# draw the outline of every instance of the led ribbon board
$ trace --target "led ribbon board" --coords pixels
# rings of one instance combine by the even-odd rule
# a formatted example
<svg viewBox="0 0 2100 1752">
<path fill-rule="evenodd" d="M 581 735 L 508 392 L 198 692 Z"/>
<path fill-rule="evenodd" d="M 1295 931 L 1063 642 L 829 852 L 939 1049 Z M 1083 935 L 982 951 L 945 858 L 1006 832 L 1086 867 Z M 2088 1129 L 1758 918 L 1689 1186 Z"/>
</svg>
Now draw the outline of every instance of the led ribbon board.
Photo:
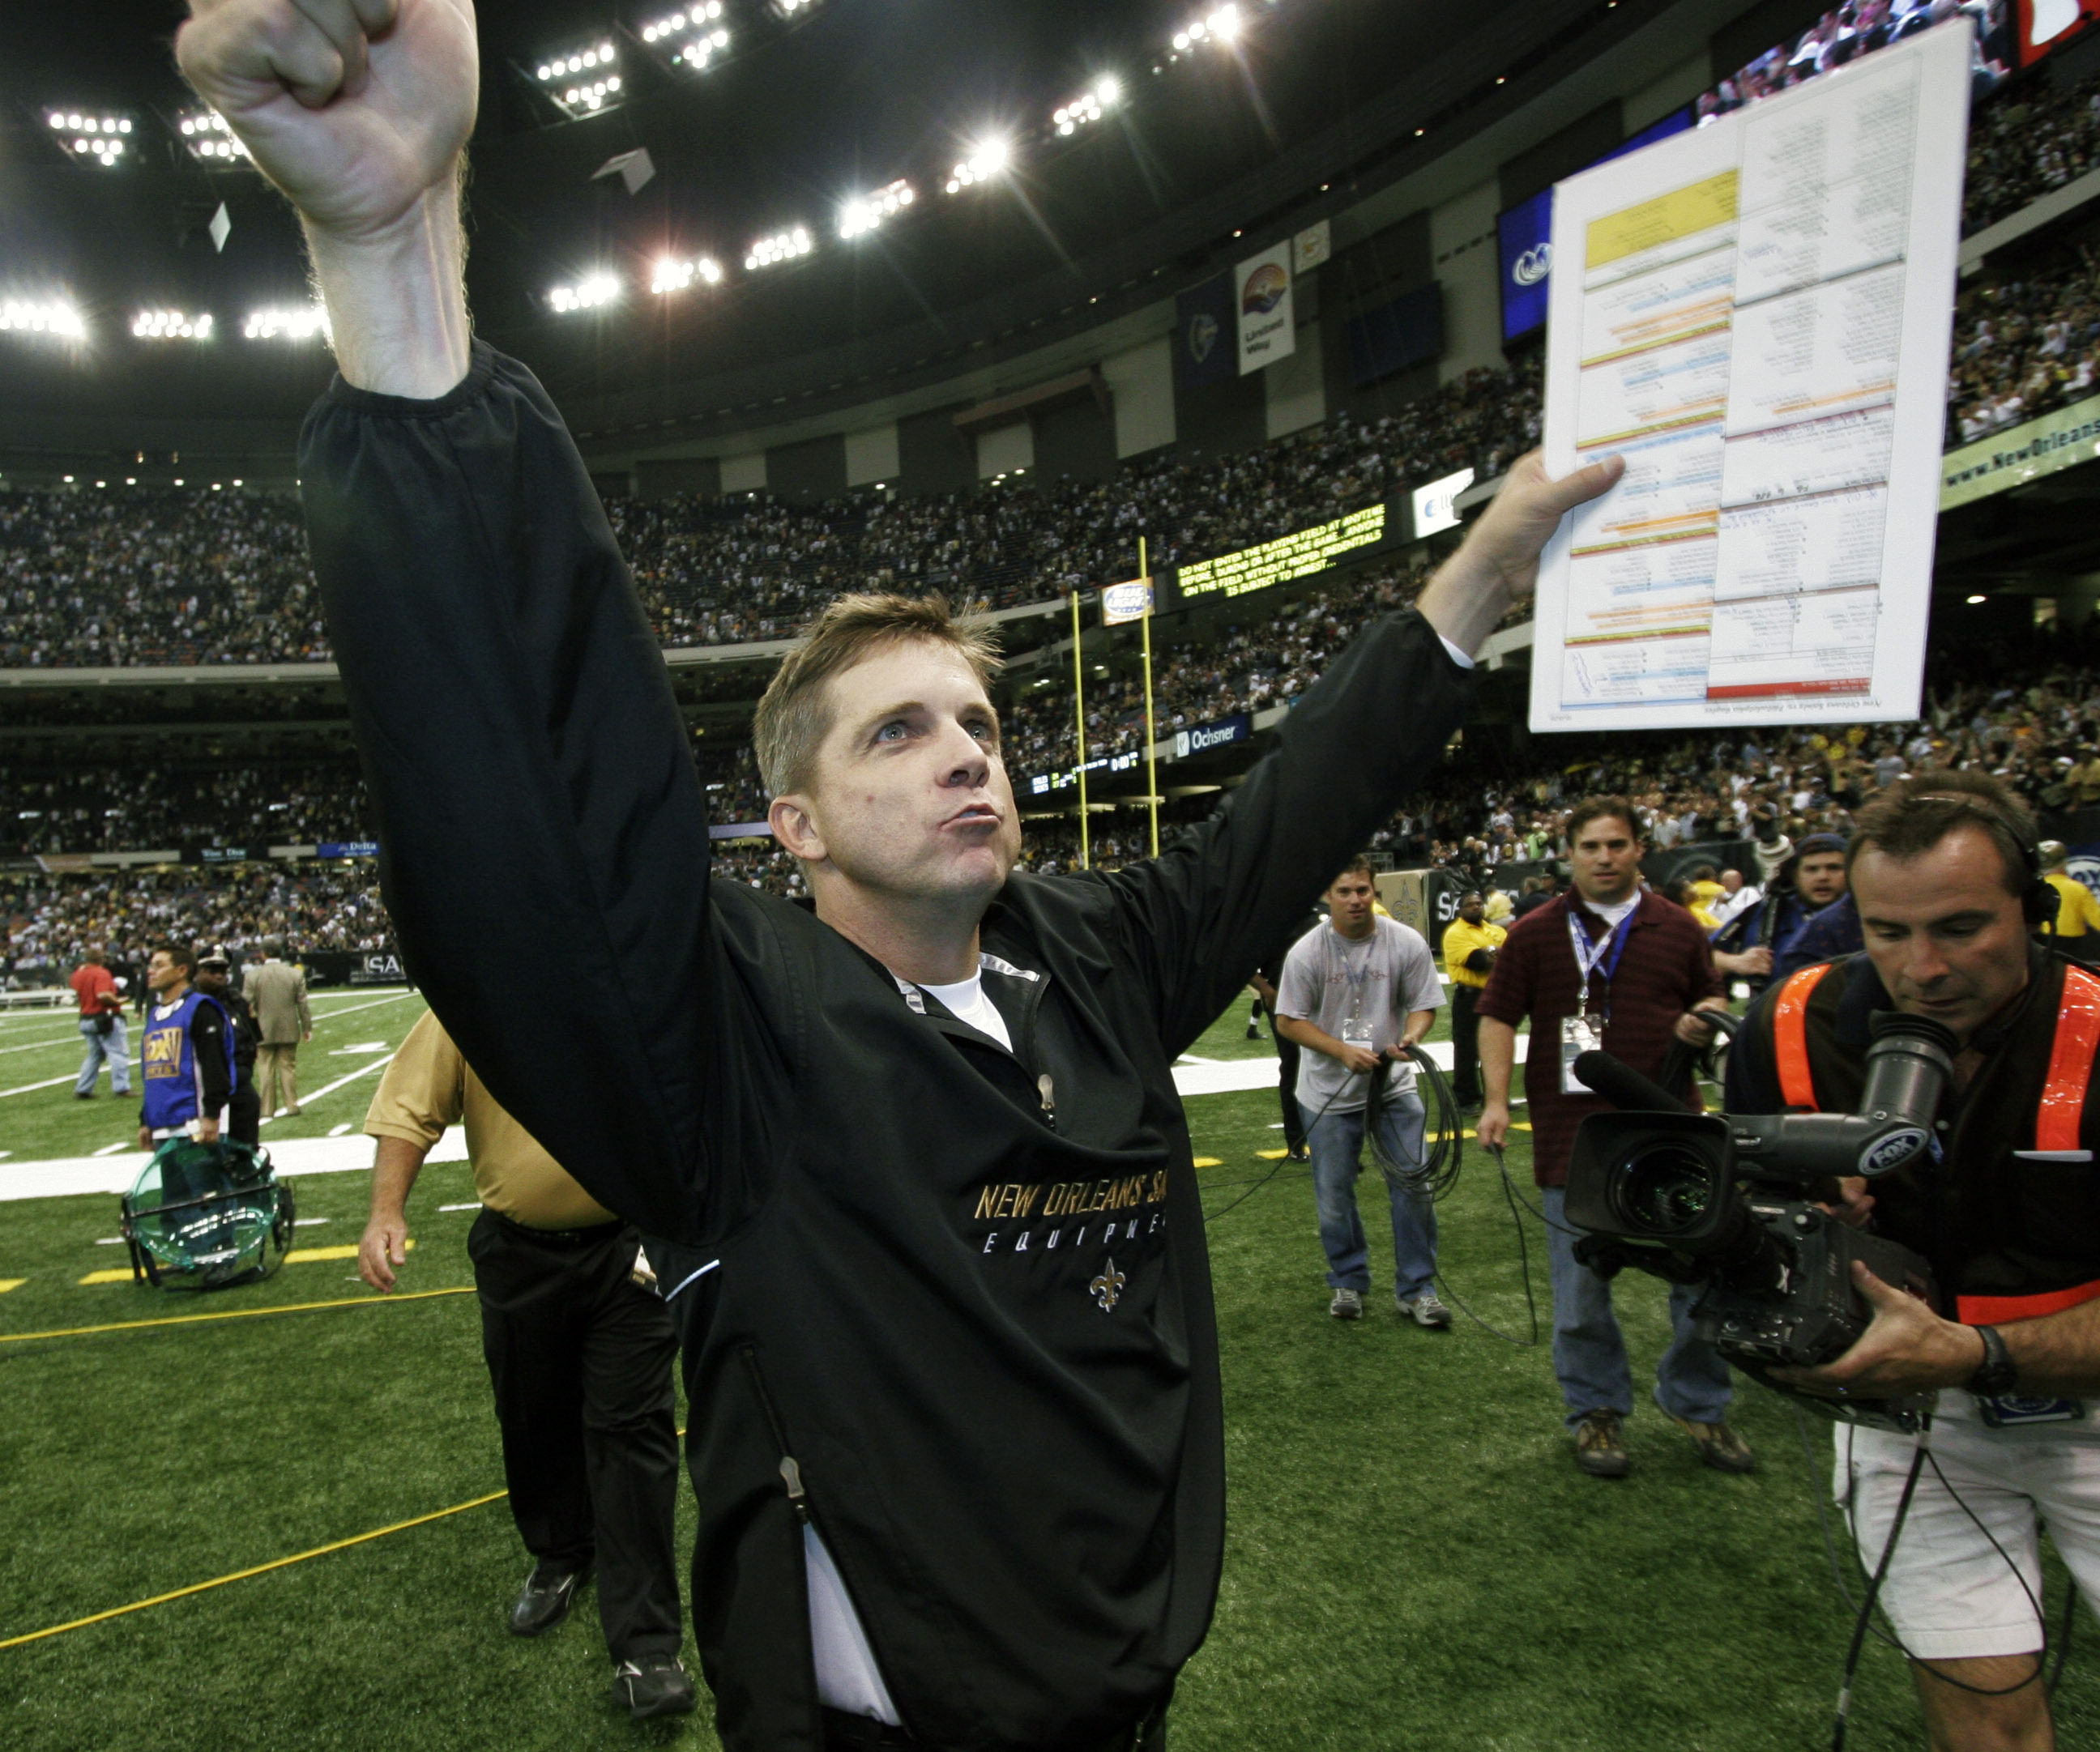
<svg viewBox="0 0 2100 1752">
<path fill-rule="evenodd" d="M 1251 548 L 1180 567 L 1175 577 L 1180 597 L 1183 602 L 1235 597 L 1322 570 L 1343 555 L 1383 543 L 1391 527 L 1388 504 L 1380 503 L 1330 522 Z"/>
</svg>

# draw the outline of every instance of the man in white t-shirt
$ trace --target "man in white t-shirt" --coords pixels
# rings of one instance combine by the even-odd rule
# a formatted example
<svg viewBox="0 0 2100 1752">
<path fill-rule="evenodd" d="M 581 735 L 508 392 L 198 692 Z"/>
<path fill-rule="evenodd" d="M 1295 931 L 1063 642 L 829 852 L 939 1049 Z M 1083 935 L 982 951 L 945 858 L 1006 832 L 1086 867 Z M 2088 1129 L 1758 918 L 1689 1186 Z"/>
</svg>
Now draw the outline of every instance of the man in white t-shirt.
<svg viewBox="0 0 2100 1752">
<path fill-rule="evenodd" d="M 1367 1240 L 1355 1195 L 1373 1075 L 1384 1078 L 1379 1142 L 1388 1160 L 1406 1166 L 1423 1162 L 1425 1109 L 1402 1053 L 1426 1037 L 1444 997 L 1430 947 L 1417 931 L 1374 913 L 1375 894 L 1370 865 L 1360 856 L 1338 876 L 1326 892 L 1329 920 L 1297 941 L 1286 959 L 1276 1006 L 1277 1032 L 1302 1046 L 1297 1098 L 1304 1113 L 1335 1318 L 1361 1318 L 1370 1280 Z M 1389 1180 L 1396 1305 L 1424 1327 L 1448 1327 L 1451 1315 L 1435 1292 L 1436 1226 L 1433 1203 Z"/>
</svg>

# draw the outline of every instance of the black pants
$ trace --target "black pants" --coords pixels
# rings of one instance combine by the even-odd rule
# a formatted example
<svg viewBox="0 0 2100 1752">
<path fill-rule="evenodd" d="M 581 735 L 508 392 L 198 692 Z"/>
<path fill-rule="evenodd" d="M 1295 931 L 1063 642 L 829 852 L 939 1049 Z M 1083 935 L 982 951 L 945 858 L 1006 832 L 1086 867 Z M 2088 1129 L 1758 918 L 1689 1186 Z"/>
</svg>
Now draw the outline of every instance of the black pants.
<svg viewBox="0 0 2100 1752">
<path fill-rule="evenodd" d="M 1287 1147 L 1295 1153 L 1305 1146 L 1304 1119 L 1296 1094 L 1301 1048 L 1276 1028 L 1273 1011 L 1269 1012 L 1270 1029 L 1279 1059 L 1279 1094 L 1283 1128 Z"/>
<path fill-rule="evenodd" d="M 244 1071 L 240 1081 L 230 1098 L 227 1112 L 227 1129 L 232 1140 L 254 1147 L 259 1146 L 260 1100 L 253 1082 Z"/>
<path fill-rule="evenodd" d="M 1478 1045 L 1477 1004 L 1483 988 L 1454 981 L 1451 987 L 1451 1025 L 1454 1054 L 1454 1094 L 1461 1105 L 1478 1105 L 1483 1099 Z"/>
<path fill-rule="evenodd" d="M 576 1571 L 596 1560 L 600 1622 L 613 1661 L 677 1653 L 682 1638 L 673 1541 L 678 1461 L 672 1369 L 676 1344 L 670 1314 L 657 1295 L 631 1281 L 638 1238 L 624 1224 L 554 1235 L 528 1230 L 484 1209 L 469 1236 L 514 1517 L 528 1552 L 553 1572 Z"/>
<path fill-rule="evenodd" d="M 827 1708 L 822 1710 L 825 1752 L 882 1752 L 882 1749 L 915 1747 L 924 1745 L 901 1728 L 891 1728 L 867 1718 L 858 1717 Z M 1163 1706 L 1136 1726 L 1101 1743 L 1101 1752 L 1167 1752 L 1167 1715 Z"/>
</svg>

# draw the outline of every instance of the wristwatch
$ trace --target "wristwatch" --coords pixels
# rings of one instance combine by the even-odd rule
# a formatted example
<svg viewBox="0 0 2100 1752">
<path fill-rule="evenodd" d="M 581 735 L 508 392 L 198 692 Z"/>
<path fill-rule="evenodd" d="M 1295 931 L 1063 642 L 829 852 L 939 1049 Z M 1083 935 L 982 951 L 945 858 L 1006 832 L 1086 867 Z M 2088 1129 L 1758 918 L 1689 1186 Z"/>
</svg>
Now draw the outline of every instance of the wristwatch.
<svg viewBox="0 0 2100 1752">
<path fill-rule="evenodd" d="M 1999 1330 L 1994 1326 L 1983 1325 L 1974 1327 L 1985 1345 L 1983 1362 L 1964 1384 L 1965 1390 L 1982 1398 L 1993 1398 L 2010 1392 L 2015 1385 L 2018 1371 Z"/>
</svg>

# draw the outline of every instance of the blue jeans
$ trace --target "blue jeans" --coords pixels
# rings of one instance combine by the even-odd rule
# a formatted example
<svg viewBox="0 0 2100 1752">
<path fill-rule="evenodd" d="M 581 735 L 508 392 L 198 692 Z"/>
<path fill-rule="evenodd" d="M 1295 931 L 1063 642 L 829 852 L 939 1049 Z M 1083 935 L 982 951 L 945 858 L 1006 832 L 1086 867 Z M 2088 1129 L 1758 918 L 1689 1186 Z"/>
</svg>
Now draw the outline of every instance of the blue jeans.
<svg viewBox="0 0 2100 1752">
<path fill-rule="evenodd" d="M 1329 1287 L 1365 1291 L 1370 1286 L 1367 1242 L 1355 1189 L 1365 1127 L 1364 1109 L 1339 1113 L 1330 1109 L 1317 1118 L 1302 1103 L 1318 1210 L 1321 1239 L 1329 1263 Z M 1436 1270 L 1436 1221 L 1433 1203 L 1426 1197 L 1388 1187 L 1394 1243 L 1396 1294 L 1410 1301 L 1430 1287 Z M 1381 1135 L 1387 1154 L 1397 1162 L 1422 1161 L 1426 1112 L 1419 1096 L 1411 1091 L 1387 1096 Z"/>
<path fill-rule="evenodd" d="M 1590 1410 L 1609 1409 L 1625 1417 L 1634 1409 L 1631 1372 L 1623 1336 L 1612 1310 L 1611 1283 L 1573 1257 L 1575 1239 L 1564 1221 L 1565 1189 L 1541 1188 L 1546 1218 L 1553 1301 L 1553 1361 L 1567 1408 L 1566 1423 L 1572 1429 Z M 1693 1335 L 1688 1310 L 1700 1292 L 1696 1286 L 1673 1285 L 1669 1296 L 1674 1338 L 1657 1365 L 1655 1399 L 1666 1413 L 1696 1423 L 1720 1422 L 1733 1396 L 1730 1368 L 1716 1350 Z"/>
<path fill-rule="evenodd" d="M 86 1017 L 80 1018 L 79 1028 L 86 1045 L 86 1053 L 76 1085 L 76 1094 L 91 1094 L 102 1063 L 107 1059 L 110 1067 L 113 1094 L 127 1095 L 131 1090 L 126 1023 L 121 1016 L 117 1015 L 110 1032 L 106 1036 L 98 1032 L 94 1020 Z"/>
</svg>

